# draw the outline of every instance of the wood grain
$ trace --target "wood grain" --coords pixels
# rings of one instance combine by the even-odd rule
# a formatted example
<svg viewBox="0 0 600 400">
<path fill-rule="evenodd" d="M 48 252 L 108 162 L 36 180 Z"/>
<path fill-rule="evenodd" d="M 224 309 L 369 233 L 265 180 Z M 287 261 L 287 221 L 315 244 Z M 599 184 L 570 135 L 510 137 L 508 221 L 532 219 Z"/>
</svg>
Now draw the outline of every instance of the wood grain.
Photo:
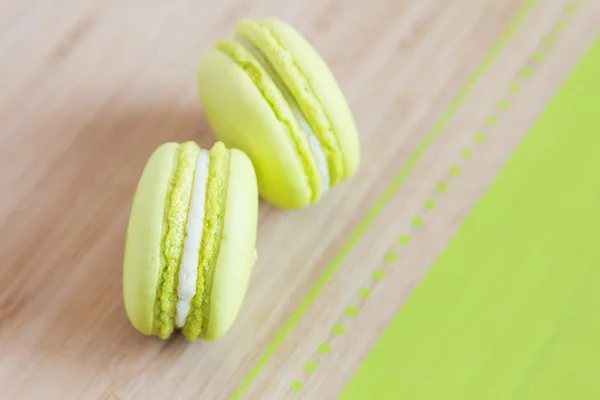
<svg viewBox="0 0 600 400">
<path fill-rule="evenodd" d="M 289 3 L 275 0 L 186 1 L 82 1 L 0 0 L 0 235 L 0 388 L 6 398 L 108 399 L 225 399 L 235 390 L 333 260 L 459 90 L 520 5 L 519 1 L 482 1 L 442 2 L 330 0 Z M 195 74 L 199 58 L 220 38 L 229 35 L 236 19 L 274 14 L 289 21 L 312 42 L 333 69 L 355 113 L 363 147 L 363 159 L 358 176 L 330 193 L 317 207 L 289 213 L 261 203 L 258 251 L 259 258 L 241 316 L 232 331 L 220 342 L 188 344 L 180 336 L 166 342 L 138 335 L 126 320 L 121 294 L 121 273 L 124 239 L 131 198 L 147 157 L 162 142 L 192 140 L 209 146 L 214 140 L 197 98 Z M 245 394 L 248 399 L 280 399 L 322 341 L 328 337 L 332 325 L 405 227 L 469 141 L 569 3 L 563 0 L 538 6 L 530 20 L 468 98 L 436 142 L 370 228 Z M 335 344 L 340 348 L 325 360 L 297 398 L 331 399 L 341 388 L 445 244 L 595 34 L 600 21 L 599 2 L 590 1 L 560 40 L 476 156 L 436 211 L 435 222 L 417 234 L 404 267 L 384 281 L 347 333 Z"/>
</svg>

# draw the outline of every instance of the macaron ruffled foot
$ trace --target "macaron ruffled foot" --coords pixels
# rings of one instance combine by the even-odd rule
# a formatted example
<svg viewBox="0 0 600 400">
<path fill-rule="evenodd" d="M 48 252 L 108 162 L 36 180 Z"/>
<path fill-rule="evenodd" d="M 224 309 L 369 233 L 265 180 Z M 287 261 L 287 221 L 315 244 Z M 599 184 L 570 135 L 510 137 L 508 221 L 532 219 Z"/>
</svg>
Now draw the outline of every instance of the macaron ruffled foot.
<svg viewBox="0 0 600 400">
<path fill-rule="evenodd" d="M 193 142 L 182 143 L 167 143 L 159 147 L 150 157 L 141 176 L 133 201 L 127 234 L 123 271 L 123 292 L 126 311 L 133 326 L 142 333 L 166 339 L 178 328 L 189 341 L 219 339 L 231 328 L 242 304 L 252 268 L 256 260 L 255 246 L 257 229 L 258 193 L 255 171 L 249 158 L 241 151 L 226 148 L 220 141 L 210 150 L 201 149 Z"/>
</svg>

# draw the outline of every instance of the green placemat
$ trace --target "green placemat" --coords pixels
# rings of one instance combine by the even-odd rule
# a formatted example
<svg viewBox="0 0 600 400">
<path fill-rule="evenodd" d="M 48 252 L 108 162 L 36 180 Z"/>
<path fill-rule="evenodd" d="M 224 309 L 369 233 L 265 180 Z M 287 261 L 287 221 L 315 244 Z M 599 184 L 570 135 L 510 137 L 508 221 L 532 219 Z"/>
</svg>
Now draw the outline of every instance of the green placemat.
<svg viewBox="0 0 600 400">
<path fill-rule="evenodd" d="M 482 400 L 495 399 L 600 400 L 600 40 L 597 41 L 560 90 L 419 287 L 393 321 L 340 396 L 341 400 L 389 399 Z"/>
</svg>

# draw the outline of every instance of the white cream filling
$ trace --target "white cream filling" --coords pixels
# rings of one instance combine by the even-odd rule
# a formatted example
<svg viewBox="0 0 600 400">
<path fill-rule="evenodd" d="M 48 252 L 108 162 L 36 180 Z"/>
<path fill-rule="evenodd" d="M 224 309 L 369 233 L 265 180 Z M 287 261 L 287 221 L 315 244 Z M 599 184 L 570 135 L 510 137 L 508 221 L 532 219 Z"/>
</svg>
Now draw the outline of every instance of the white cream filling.
<svg viewBox="0 0 600 400">
<path fill-rule="evenodd" d="M 299 111 L 297 112 L 301 115 L 296 117 L 302 130 L 307 134 L 310 147 L 316 160 L 321 180 L 321 196 L 325 194 L 330 188 L 330 182 L 329 169 L 326 157 L 320 142 L 312 129 Z M 292 107 L 294 110 L 295 103 Z"/>
<path fill-rule="evenodd" d="M 279 76 L 265 59 L 259 50 L 246 40 L 238 36 L 234 38 L 255 56 L 255 57 L 267 71 L 283 95 L 290 107 L 296 119 L 307 138 L 314 157 L 316 161 L 320 176 L 321 188 L 321 196 L 325 194 L 330 188 L 330 179 L 328 163 L 322 146 L 319 140 L 305 118 L 295 100 Z"/>
<path fill-rule="evenodd" d="M 178 328 L 182 328 L 185 324 L 191 306 L 191 302 L 196 293 L 196 289 L 198 273 L 199 253 L 202 239 L 202 235 L 204 223 L 206 195 L 206 188 L 210 158 L 207 150 L 200 150 L 197 163 L 190 202 L 189 212 L 186 227 L 186 236 L 184 240 L 182 258 L 179 271 L 178 298 L 176 308 L 175 323 Z"/>
</svg>

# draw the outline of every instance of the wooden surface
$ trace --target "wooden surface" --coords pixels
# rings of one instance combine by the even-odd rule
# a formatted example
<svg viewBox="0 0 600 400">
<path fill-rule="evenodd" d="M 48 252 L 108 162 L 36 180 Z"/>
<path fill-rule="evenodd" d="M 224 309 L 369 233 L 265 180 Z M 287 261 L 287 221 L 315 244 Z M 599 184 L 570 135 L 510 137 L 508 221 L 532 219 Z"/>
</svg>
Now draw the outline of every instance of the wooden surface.
<svg viewBox="0 0 600 400">
<path fill-rule="evenodd" d="M 243 399 L 334 399 L 385 328 L 558 87 L 597 34 L 600 23 L 600 1 L 589 0 L 577 11 L 566 1 L 541 2 L 466 97 L 397 190 L 387 195 L 386 190 L 432 130 L 521 5 L 518 1 L 468 0 L 459 2 L 419 1 L 309 1 L 289 3 L 273 0 L 185 1 L 148 1 L 0 0 L 0 259 L 0 387 L 4 398 L 27 399 L 226 399 L 232 395 L 326 272 L 337 269 L 249 385 Z M 137 334 L 126 320 L 121 293 L 121 273 L 124 238 L 132 194 L 147 157 L 162 142 L 192 140 L 208 146 L 214 141 L 197 98 L 195 75 L 198 59 L 217 39 L 229 35 L 236 19 L 274 14 L 288 20 L 313 43 L 333 69 L 355 113 L 364 153 L 358 176 L 330 193 L 318 206 L 289 213 L 261 203 L 257 263 L 243 310 L 232 331 L 221 342 L 188 344 L 180 337 L 164 342 Z M 385 267 L 384 255 L 391 249 L 405 261 L 374 288 L 371 273 Z M 331 330 L 351 304 L 359 305 L 359 316 L 345 323 L 345 334 L 332 337 Z M 436 199 L 437 208 L 424 216 L 425 227 L 411 230 L 411 223 L 428 199 Z M 387 201 L 365 230 L 360 226 L 384 195 Z M 319 370 L 308 377 L 302 368 L 308 360 L 319 360 Z M 326 356 L 316 350 L 326 340 L 336 349 Z M 396 239 L 408 231 L 412 238 L 410 246 L 401 246 Z M 289 390 L 290 384 L 298 379 L 305 385 L 300 394 Z M 359 288 L 372 288 L 370 300 L 359 300 Z M 458 178 L 447 173 L 452 165 L 462 168 Z M 450 187 L 446 194 L 435 190 L 441 181 Z M 477 132 L 485 132 L 485 142 L 475 141 Z M 520 91 L 508 90 L 517 81 Z M 543 50 L 543 61 L 534 55 Z"/>
</svg>

